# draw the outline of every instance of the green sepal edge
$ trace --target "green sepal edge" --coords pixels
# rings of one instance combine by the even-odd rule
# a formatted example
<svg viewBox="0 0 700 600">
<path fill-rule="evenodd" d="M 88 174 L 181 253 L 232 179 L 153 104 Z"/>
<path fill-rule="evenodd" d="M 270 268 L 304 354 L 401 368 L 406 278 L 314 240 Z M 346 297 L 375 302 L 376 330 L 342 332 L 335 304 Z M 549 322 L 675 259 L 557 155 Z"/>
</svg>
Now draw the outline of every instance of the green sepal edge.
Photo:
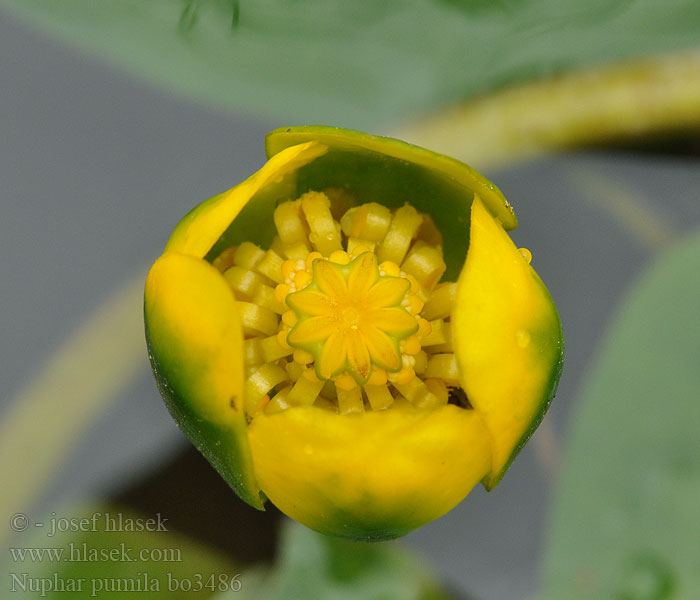
<svg viewBox="0 0 700 600">
<path fill-rule="evenodd" d="M 471 192 L 478 194 L 489 210 L 502 224 L 505 230 L 513 230 L 517 228 L 517 218 L 511 205 L 494 184 L 467 164 L 452 158 L 394 138 L 372 135 L 352 130 L 328 126 L 294 126 L 279 128 L 272 131 L 265 137 L 265 149 L 268 159 L 287 147 L 314 140 L 318 141 L 334 149 L 371 151 L 435 171 Z"/>
<path fill-rule="evenodd" d="M 307 191 L 333 187 L 343 188 L 354 196 L 357 204 L 377 202 L 393 209 L 408 203 L 431 217 L 445 240 L 444 256 L 447 267 L 444 280 L 456 280 L 463 266 L 468 246 L 471 203 L 475 193 L 481 198 L 489 210 L 508 231 L 517 228 L 517 219 L 511 206 L 496 186 L 469 166 L 456 160 L 398 140 L 335 127 L 319 126 L 282 127 L 266 135 L 265 145 L 268 158 L 289 147 L 314 140 L 328 147 L 328 152 L 298 169 L 296 187 L 297 197 Z"/>
<path fill-rule="evenodd" d="M 547 288 L 533 269 L 531 273 L 539 285 L 543 294 L 551 306 L 553 321 L 552 344 L 555 348 L 554 357 L 550 364 L 549 374 L 544 377 L 543 394 L 539 406 L 528 427 L 515 445 L 508 459 L 501 470 L 490 477 L 488 475 L 482 480 L 482 484 L 487 491 L 493 490 L 500 482 L 517 456 L 529 440 L 541 423 L 555 396 L 564 363 L 565 344 L 562 323 L 554 302 Z"/>
<path fill-rule="evenodd" d="M 243 447 L 241 440 L 247 440 L 247 431 L 245 422 L 235 421 L 229 424 L 215 422 L 207 419 L 199 414 L 189 395 L 177 390 L 172 383 L 176 378 L 167 376 L 167 361 L 160 358 L 150 336 L 147 311 L 144 311 L 145 333 L 149 359 L 159 392 L 168 410 L 178 426 L 206 459 L 240 498 L 249 505 L 261 511 L 265 510 L 264 504 L 266 499 L 261 492 L 254 493 L 250 490 L 258 487 L 245 480 L 245 475 L 253 475 L 241 471 L 240 465 L 250 464 L 249 449 Z"/>
</svg>

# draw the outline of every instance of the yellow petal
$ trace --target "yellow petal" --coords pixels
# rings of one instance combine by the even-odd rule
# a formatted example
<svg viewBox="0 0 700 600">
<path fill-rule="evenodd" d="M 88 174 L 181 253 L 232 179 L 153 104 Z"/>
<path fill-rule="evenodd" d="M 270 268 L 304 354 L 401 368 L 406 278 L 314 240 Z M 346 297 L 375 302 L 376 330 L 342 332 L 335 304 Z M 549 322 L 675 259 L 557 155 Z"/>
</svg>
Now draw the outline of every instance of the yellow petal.
<svg viewBox="0 0 700 600">
<path fill-rule="evenodd" d="M 297 312 L 314 316 L 327 316 L 331 313 L 332 309 L 331 303 L 329 297 L 317 291 L 309 290 L 305 290 L 288 295 L 286 299 L 287 304 Z"/>
<path fill-rule="evenodd" d="M 224 278 L 216 268 L 201 259 L 167 251 L 151 268 L 146 283 L 144 309 L 148 347 L 154 373 L 167 406 L 180 426 L 240 497 L 257 508 L 262 509 L 258 486 L 253 474 L 244 409 L 244 378 L 242 325 L 236 311 L 235 298 Z"/>
<path fill-rule="evenodd" d="M 477 412 L 447 405 L 435 410 L 397 409 L 343 416 L 313 407 L 295 407 L 275 415 L 260 415 L 250 424 L 249 434 L 254 460 L 255 472 L 267 497 L 287 515 L 320 532 L 362 540 L 380 540 L 398 537 L 444 514 L 461 501 L 490 468 L 490 436 Z"/>
<path fill-rule="evenodd" d="M 403 308 L 395 307 L 390 308 L 371 309 L 364 317 L 367 323 L 381 330 L 390 335 L 395 336 L 406 337 L 418 330 L 418 321 Z"/>
<path fill-rule="evenodd" d="M 328 379 L 339 371 L 346 364 L 346 344 L 343 336 L 340 332 L 334 331 L 328 338 L 324 344 L 321 353 L 320 360 L 318 361 L 317 370 L 320 378 Z"/>
<path fill-rule="evenodd" d="M 306 348 L 307 346 L 324 340 L 337 330 L 336 322 L 332 317 L 318 316 L 300 320 L 290 332 L 287 337 L 287 343 L 296 347 Z"/>
<path fill-rule="evenodd" d="M 365 302 L 367 306 L 382 308 L 392 306 L 399 304 L 410 287 L 410 282 L 404 278 L 394 277 L 381 277 L 369 290 L 365 296 Z"/>
<path fill-rule="evenodd" d="M 472 206 L 469 249 L 464 267 L 457 284 L 456 303 L 452 316 L 454 345 L 463 387 L 472 406 L 482 414 L 494 440 L 494 462 L 492 471 L 484 483 L 488 489 L 494 487 L 514 457 L 540 421 L 554 393 L 563 360 L 563 341 L 560 321 L 556 309 L 546 288 L 499 223 L 476 196 Z"/>
</svg>

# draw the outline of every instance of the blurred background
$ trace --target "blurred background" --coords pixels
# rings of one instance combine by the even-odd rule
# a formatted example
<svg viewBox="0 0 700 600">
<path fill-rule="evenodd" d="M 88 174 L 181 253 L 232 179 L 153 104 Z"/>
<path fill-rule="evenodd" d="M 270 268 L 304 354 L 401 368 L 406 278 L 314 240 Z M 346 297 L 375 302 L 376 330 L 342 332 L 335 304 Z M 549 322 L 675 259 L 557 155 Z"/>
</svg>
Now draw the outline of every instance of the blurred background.
<svg viewBox="0 0 700 600">
<path fill-rule="evenodd" d="M 326 544 L 289 530 L 274 509 L 260 514 L 237 500 L 178 430 L 159 397 L 148 366 L 141 321 L 142 281 L 176 223 L 193 205 L 241 181 L 264 163 L 263 137 L 270 129 L 289 124 L 332 124 L 392 135 L 461 158 L 495 182 L 514 206 L 520 222 L 514 241 L 533 250 L 533 264 L 552 294 L 564 324 L 567 359 L 557 395 L 544 422 L 496 491 L 475 490 L 454 511 L 388 547 L 387 552 L 405 552 L 451 597 L 480 600 L 535 598 L 696 598 L 700 593 L 700 444 L 697 437 L 700 342 L 700 167 L 700 10 L 696 2 L 595 1 L 585 7 L 535 0 L 520 2 L 245 3 L 216 1 L 64 2 L 0 1 L 0 179 L 3 194 L 0 239 L 2 266 L 0 450 L 4 541 L 11 547 L 47 544 L 33 525 L 25 531 L 7 522 L 16 513 L 35 520 L 112 507 L 171 519 L 168 534 L 198 570 L 241 572 L 244 592 L 255 598 L 418 598 L 424 591 L 399 585 L 405 564 L 383 570 L 388 583 L 321 582 L 311 591 L 283 578 L 271 583 L 262 570 L 294 554 L 294 544 Z M 8 572 L 57 573 L 64 567 L 20 559 L 10 551 Z"/>
</svg>

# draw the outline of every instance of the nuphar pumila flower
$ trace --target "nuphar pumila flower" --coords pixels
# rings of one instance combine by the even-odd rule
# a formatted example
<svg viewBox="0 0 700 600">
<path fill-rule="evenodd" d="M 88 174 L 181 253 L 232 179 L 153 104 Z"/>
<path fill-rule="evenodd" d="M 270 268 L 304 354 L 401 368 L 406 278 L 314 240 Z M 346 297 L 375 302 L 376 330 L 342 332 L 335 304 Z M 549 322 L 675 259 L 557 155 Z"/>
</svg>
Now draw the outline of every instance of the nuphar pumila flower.
<svg viewBox="0 0 700 600">
<path fill-rule="evenodd" d="M 147 279 L 145 299 L 146 333 L 153 370 L 167 406 L 182 429 L 243 500 L 261 510 L 267 498 L 288 515 L 318 531 L 358 539 L 386 539 L 400 536 L 448 512 L 480 481 L 492 490 L 541 420 L 553 396 L 562 367 L 563 343 L 560 321 L 549 294 L 530 264 L 530 252 L 515 247 L 506 231 L 518 225 L 512 209 L 496 187 L 463 163 L 398 141 L 334 128 L 297 127 L 274 131 L 265 140 L 269 162 L 248 180 L 196 207 L 180 222 Z"/>
</svg>

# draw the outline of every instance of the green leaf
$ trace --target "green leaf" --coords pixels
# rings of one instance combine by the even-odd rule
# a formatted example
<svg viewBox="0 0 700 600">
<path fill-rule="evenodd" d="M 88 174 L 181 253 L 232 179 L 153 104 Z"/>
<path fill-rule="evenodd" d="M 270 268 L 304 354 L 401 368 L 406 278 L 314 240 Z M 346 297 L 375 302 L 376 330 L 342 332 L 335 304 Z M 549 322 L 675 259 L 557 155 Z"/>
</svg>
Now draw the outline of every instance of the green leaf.
<svg viewBox="0 0 700 600">
<path fill-rule="evenodd" d="M 283 527 L 281 546 L 277 563 L 266 580 L 259 579 L 255 589 L 251 586 L 216 597 L 217 600 L 354 600 L 450 600 L 450 596 L 441 591 L 434 579 L 420 563 L 396 542 L 376 543 L 353 542 L 316 533 L 288 519 Z"/>
<path fill-rule="evenodd" d="M 411 0 L 365 1 L 265 0 L 0 0 L 0 4 L 26 19 L 141 76 L 217 106 L 284 121 L 323 122 L 365 129 L 386 124 L 488 91 L 500 85 L 582 66 L 698 46 L 700 27 L 700 4 L 695 0 L 589 0 L 585 2 L 562 2 L 558 0 Z"/>
<path fill-rule="evenodd" d="M 698 442 L 700 407 L 700 232 L 663 255 L 633 288 L 622 307 L 585 386 L 569 440 L 569 446 L 556 499 L 545 565 L 545 597 L 550 599 L 689 600 L 700 597 L 699 535 L 700 531 L 700 452 Z"/>
</svg>

